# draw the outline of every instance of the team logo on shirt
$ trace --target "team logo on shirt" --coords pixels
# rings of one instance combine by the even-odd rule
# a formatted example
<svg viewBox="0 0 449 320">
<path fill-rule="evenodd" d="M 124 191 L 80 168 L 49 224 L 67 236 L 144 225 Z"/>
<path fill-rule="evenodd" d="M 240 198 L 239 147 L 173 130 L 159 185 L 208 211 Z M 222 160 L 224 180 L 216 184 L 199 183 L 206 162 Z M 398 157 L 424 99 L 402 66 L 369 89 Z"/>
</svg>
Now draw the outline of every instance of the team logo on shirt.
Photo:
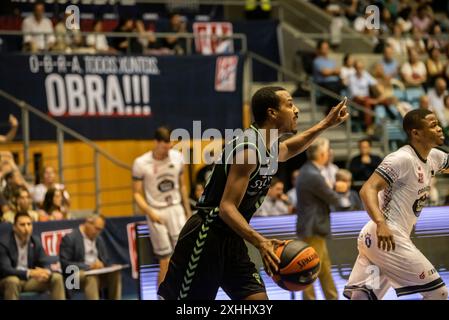
<svg viewBox="0 0 449 320">
<path fill-rule="evenodd" d="M 369 248 L 370 248 L 372 243 L 371 234 L 367 233 L 365 236 L 365 245 Z"/>
<path fill-rule="evenodd" d="M 170 191 L 174 189 L 174 182 L 170 180 L 164 180 L 160 182 L 157 187 L 160 192 L 166 192 Z"/>
<path fill-rule="evenodd" d="M 423 271 L 419 276 L 419 278 L 422 279 L 420 280 L 425 279 L 425 272 Z"/>
</svg>

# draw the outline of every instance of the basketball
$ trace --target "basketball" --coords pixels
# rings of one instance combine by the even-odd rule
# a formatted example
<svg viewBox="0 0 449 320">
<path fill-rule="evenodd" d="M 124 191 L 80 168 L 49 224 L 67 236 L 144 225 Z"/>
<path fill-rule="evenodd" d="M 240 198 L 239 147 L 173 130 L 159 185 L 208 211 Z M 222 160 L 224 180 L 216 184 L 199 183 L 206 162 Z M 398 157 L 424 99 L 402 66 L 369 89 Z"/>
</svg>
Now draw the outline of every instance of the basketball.
<svg viewBox="0 0 449 320">
<path fill-rule="evenodd" d="M 276 255 L 280 258 L 279 271 L 272 276 L 274 282 L 282 288 L 289 291 L 299 291 L 303 290 L 314 282 L 318 276 L 320 268 L 320 262 L 319 257 L 315 249 L 304 242 L 299 240 L 288 240 L 285 244 L 278 246 L 275 251 Z"/>
</svg>

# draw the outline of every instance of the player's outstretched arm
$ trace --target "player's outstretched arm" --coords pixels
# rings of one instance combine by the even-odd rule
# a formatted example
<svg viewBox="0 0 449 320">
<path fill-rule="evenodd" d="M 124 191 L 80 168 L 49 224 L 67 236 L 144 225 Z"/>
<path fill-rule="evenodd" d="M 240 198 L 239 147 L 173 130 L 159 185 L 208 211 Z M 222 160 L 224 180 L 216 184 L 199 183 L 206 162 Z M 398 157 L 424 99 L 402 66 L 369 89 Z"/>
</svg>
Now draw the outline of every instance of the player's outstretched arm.
<svg viewBox="0 0 449 320">
<path fill-rule="evenodd" d="M 346 107 L 347 97 L 338 104 L 338 105 L 332 108 L 328 115 L 317 124 L 309 129 L 300 134 L 294 136 L 280 143 L 279 148 L 279 161 L 285 161 L 307 149 L 318 136 L 325 130 L 338 125 L 349 118 L 349 114 Z"/>
<path fill-rule="evenodd" d="M 365 182 L 360 191 L 360 196 L 371 219 L 376 223 L 377 227 L 376 235 L 377 234 L 378 247 L 384 250 L 390 251 L 395 249 L 395 244 L 392 233 L 387 224 L 383 214 L 380 209 L 378 198 L 378 193 L 384 189 L 388 187 L 388 183 L 378 174 L 376 172 L 371 175 L 369 179 Z"/>
<path fill-rule="evenodd" d="M 233 164 L 230 167 L 225 188 L 219 208 L 219 216 L 224 222 L 240 236 L 255 246 L 260 252 L 266 272 L 271 275 L 278 271 L 279 259 L 274 252 L 274 246 L 284 242 L 277 240 L 273 240 L 267 239 L 253 229 L 238 210 L 239 207 L 249 183 L 251 173 L 256 169 L 257 164 L 249 164 L 247 159 L 256 157 L 255 150 L 244 150 L 236 154 Z"/>
</svg>

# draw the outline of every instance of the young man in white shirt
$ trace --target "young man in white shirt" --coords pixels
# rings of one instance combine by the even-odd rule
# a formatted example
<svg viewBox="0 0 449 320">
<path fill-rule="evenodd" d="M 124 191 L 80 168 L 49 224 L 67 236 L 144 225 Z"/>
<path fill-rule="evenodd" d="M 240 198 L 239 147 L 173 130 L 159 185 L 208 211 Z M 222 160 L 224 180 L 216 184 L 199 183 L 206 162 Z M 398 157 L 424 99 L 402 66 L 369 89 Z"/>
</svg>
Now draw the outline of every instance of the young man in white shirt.
<svg viewBox="0 0 449 320">
<path fill-rule="evenodd" d="M 168 265 L 180 232 L 186 221 L 192 215 L 188 195 L 185 185 L 183 175 L 185 165 L 183 161 L 182 154 L 178 151 L 171 149 L 170 132 L 167 127 L 161 127 L 156 130 L 155 137 L 156 143 L 155 148 L 139 157 L 134 161 L 132 174 L 133 178 L 134 198 L 139 208 L 146 214 L 150 231 L 150 238 L 152 243 L 154 254 L 158 257 L 160 268 L 158 279 L 158 286 L 164 280 Z"/>
<path fill-rule="evenodd" d="M 37 2 L 34 7 L 33 15 L 27 17 L 23 20 L 22 25 L 22 31 L 29 33 L 47 33 L 38 35 L 26 34 L 24 36 L 24 47 L 26 51 L 36 52 L 41 51 L 47 51 L 51 49 L 55 42 L 54 31 L 52 21 L 45 16 L 45 5 L 41 2 Z"/>
<path fill-rule="evenodd" d="M 410 234 L 423 208 L 428 202 L 430 195 L 431 178 L 438 172 L 448 173 L 449 165 L 449 154 L 435 148 L 444 144 L 444 138 L 442 130 L 435 115 L 430 110 L 418 109 L 406 114 L 403 121 L 403 127 L 409 138 L 409 144 L 388 155 L 382 162 L 361 189 L 360 194 L 371 220 L 363 227 L 358 238 L 358 256 L 344 291 L 346 297 L 355 300 L 374 300 L 381 299 L 390 287 L 394 288 L 398 296 L 420 293 L 424 299 L 439 299 L 446 300 L 448 296 L 447 288 L 434 266 L 411 241 Z"/>
</svg>

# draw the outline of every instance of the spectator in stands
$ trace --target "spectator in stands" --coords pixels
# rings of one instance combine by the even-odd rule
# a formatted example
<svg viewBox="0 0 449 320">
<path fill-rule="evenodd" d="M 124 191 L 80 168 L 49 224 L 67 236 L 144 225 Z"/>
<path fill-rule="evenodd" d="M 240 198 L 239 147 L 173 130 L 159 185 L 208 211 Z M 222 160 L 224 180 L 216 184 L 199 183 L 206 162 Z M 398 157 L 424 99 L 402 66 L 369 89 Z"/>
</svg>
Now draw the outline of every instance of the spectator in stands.
<svg viewBox="0 0 449 320">
<path fill-rule="evenodd" d="M 51 187 L 47 190 L 42 207 L 42 210 L 40 210 L 40 221 L 57 220 L 61 220 L 70 219 L 70 216 L 63 206 L 63 192 L 59 189 Z"/>
<path fill-rule="evenodd" d="M 349 77 L 354 74 L 355 74 L 354 61 L 353 57 L 351 54 L 347 53 L 344 57 L 342 66 L 340 70 L 340 77 L 343 84 L 346 88 L 349 84 Z"/>
<path fill-rule="evenodd" d="M 141 54 L 143 50 L 142 46 L 136 37 L 117 36 L 113 38 L 111 42 L 113 47 L 118 51 L 122 53 L 128 53 Z M 121 18 L 118 25 L 114 30 L 114 32 L 132 33 L 136 31 L 134 20 L 131 18 Z"/>
<path fill-rule="evenodd" d="M 405 55 L 407 52 L 407 43 L 405 39 L 403 37 L 403 33 L 401 25 L 397 22 L 394 26 L 393 31 L 393 35 L 387 38 L 387 45 L 391 47 L 392 47 L 394 54 L 399 56 L 401 55 Z"/>
<path fill-rule="evenodd" d="M 315 249 L 319 255 L 321 267 L 319 274 L 319 279 L 324 295 L 327 300 L 334 300 L 338 299 L 338 294 L 331 273 L 331 263 L 326 242 L 326 237 L 330 235 L 330 205 L 339 205 L 341 196 L 328 186 L 320 171 L 328 161 L 329 155 L 329 142 L 326 138 L 318 137 L 307 150 L 307 155 L 308 161 L 302 166 L 298 177 L 296 186 L 298 203 L 297 208 L 297 234 L 299 238 L 307 243 Z M 304 291 L 304 300 L 315 300 L 315 292 L 313 286 L 309 286 Z"/>
<path fill-rule="evenodd" d="M 405 87 L 415 89 L 421 92 L 423 91 L 423 85 L 427 80 L 427 72 L 424 62 L 420 61 L 419 56 L 416 50 L 410 48 L 409 53 L 409 60 L 402 65 L 400 71 Z"/>
<path fill-rule="evenodd" d="M 159 54 L 163 54 L 164 52 L 160 50 L 159 46 L 159 45 L 155 36 L 153 30 L 149 29 L 150 30 L 146 30 L 144 22 L 140 19 L 139 18 L 136 22 L 136 29 L 139 35 L 140 35 L 138 39 L 138 40 L 141 45 L 143 49 L 143 53 L 147 53 L 146 52 L 149 48 L 151 52 Z M 155 49 L 159 49 L 159 50 L 155 50 Z"/>
<path fill-rule="evenodd" d="M 29 192 L 25 187 L 21 186 L 22 187 L 18 187 L 14 190 L 14 194 L 11 203 L 11 209 L 3 214 L 3 221 L 6 222 L 13 223 L 15 216 L 19 213 L 27 213 L 32 219 L 35 222 L 39 221 L 39 215 L 37 211 L 32 210 L 32 203 L 31 196 Z"/>
<path fill-rule="evenodd" d="M 444 71 L 445 67 L 441 59 L 441 54 L 440 50 L 436 47 L 434 47 L 429 50 L 428 54 L 428 58 L 426 61 L 426 65 L 428 77 L 428 82 L 429 86 L 430 86 L 435 83 L 436 78 L 444 76 Z"/>
<path fill-rule="evenodd" d="M 178 37 L 179 36 L 172 35 L 166 37 L 162 39 L 161 47 L 167 48 L 177 55 L 184 55 L 186 52 L 186 44 L 185 40 Z M 164 32 L 175 33 L 187 33 L 187 23 L 181 15 L 177 13 L 170 13 L 170 21 L 169 28 Z"/>
<path fill-rule="evenodd" d="M 388 116 L 393 120 L 400 119 L 401 115 L 399 108 L 399 102 L 394 93 L 393 83 L 400 86 L 404 86 L 399 80 L 386 75 L 384 71 L 384 67 L 381 63 L 377 63 L 374 67 L 373 75 L 377 82 L 377 91 L 374 96 L 376 104 L 375 109 L 375 121 L 376 125 L 381 125 L 386 116 Z"/>
<path fill-rule="evenodd" d="M 32 218 L 26 212 L 21 212 L 16 215 L 14 220 L 13 229 L 11 232 L 2 235 L 0 242 L 0 291 L 6 300 L 18 300 L 20 292 L 41 292 L 50 290 L 51 298 L 55 300 L 65 300 L 65 293 L 63 279 L 61 274 L 51 271 L 49 261 L 43 249 L 38 237 L 32 236 L 33 226 Z"/>
<path fill-rule="evenodd" d="M 349 24 L 343 13 L 344 13 L 343 9 L 337 4 L 332 4 L 327 7 L 326 11 L 332 16 L 330 26 L 329 24 L 330 44 L 334 50 L 340 46 L 342 39 L 342 30 L 344 26 L 348 26 Z"/>
<path fill-rule="evenodd" d="M 276 177 L 273 177 L 270 187 L 265 198 L 263 202 L 255 214 L 257 216 L 276 216 L 288 214 L 292 213 L 292 207 L 289 201 L 288 197 L 284 192 L 284 183 Z"/>
<path fill-rule="evenodd" d="M 52 48 L 52 51 L 62 52 L 67 53 L 71 53 L 78 48 L 83 47 L 83 39 L 80 33 L 80 26 L 75 26 L 69 31 L 67 30 L 66 21 L 70 16 L 72 12 L 66 11 L 63 16 L 58 22 L 55 26 L 55 43 Z"/>
<path fill-rule="evenodd" d="M 399 65 L 397 61 L 394 57 L 394 52 L 393 48 L 389 45 L 386 45 L 383 51 L 383 57 L 380 63 L 382 64 L 384 76 L 388 78 L 398 78 L 398 73 Z"/>
<path fill-rule="evenodd" d="M 343 88 L 341 81 L 339 77 L 340 73 L 340 69 L 336 67 L 336 62 L 328 57 L 329 53 L 329 43 L 324 40 L 320 40 L 317 44 L 317 56 L 313 62 L 313 78 L 316 83 L 321 86 L 335 93 L 339 94 Z M 335 105 L 336 100 L 326 95 L 319 101 L 329 107 Z"/>
<path fill-rule="evenodd" d="M 288 200 L 292 207 L 292 212 L 296 212 L 297 206 L 296 184 L 297 178 L 300 172 L 299 168 L 298 170 L 294 170 L 291 175 L 291 180 L 292 188 L 287 192 Z"/>
<path fill-rule="evenodd" d="M 13 140 L 17 132 L 18 125 L 18 121 L 14 115 L 10 114 L 9 117 L 9 121 L 10 129 L 6 135 L 0 135 L 0 143 L 3 143 L 8 142 Z"/>
<path fill-rule="evenodd" d="M 377 102 L 371 94 L 371 92 L 376 90 L 377 83 L 376 79 L 372 76 L 366 71 L 362 62 L 357 60 L 355 63 L 355 69 L 356 71 L 354 75 L 350 76 L 349 81 L 349 97 L 357 103 L 362 105 L 368 112 L 364 112 L 362 115 L 364 119 L 363 120 L 366 130 L 370 133 L 373 118 L 369 112 L 374 109 L 374 107 Z"/>
<path fill-rule="evenodd" d="M 446 95 L 444 98 L 444 104 L 443 117 L 441 123 L 440 123 L 443 128 L 443 130 L 445 133 L 446 137 L 449 137 L 449 95 Z"/>
<path fill-rule="evenodd" d="M 425 43 L 423 39 L 423 35 L 421 31 L 417 28 L 415 26 L 412 30 L 412 37 L 406 40 L 408 50 L 412 49 L 416 51 L 418 55 L 422 55 L 426 53 L 426 47 Z"/>
<path fill-rule="evenodd" d="M 434 88 L 428 90 L 428 92 L 430 111 L 434 112 L 437 118 L 440 122 L 443 128 L 447 126 L 444 115 L 445 106 L 444 105 L 444 97 L 448 94 L 446 81 L 441 76 L 435 80 Z"/>
<path fill-rule="evenodd" d="M 371 149 L 372 145 L 371 140 L 367 139 L 363 139 L 359 141 L 359 155 L 352 158 L 350 165 L 350 170 L 353 175 L 353 179 L 356 181 L 366 181 L 371 175 L 380 163 L 381 163 L 382 159 L 378 156 L 371 154 Z"/>
<path fill-rule="evenodd" d="M 55 39 L 53 27 L 51 20 L 45 17 L 45 6 L 43 2 L 37 2 L 34 6 L 33 15 L 27 17 L 23 20 L 22 25 L 22 32 L 29 33 L 46 33 L 37 35 L 25 34 L 23 39 L 24 45 L 24 50 L 34 52 L 43 51 L 47 51 L 51 50 L 55 42 Z"/>
<path fill-rule="evenodd" d="M 37 207 L 42 207 L 44 201 L 45 195 L 49 188 L 54 188 L 62 191 L 63 195 L 63 211 L 67 211 L 70 204 L 70 196 L 64 185 L 57 182 L 56 178 L 55 169 L 51 166 L 45 166 L 43 169 L 42 179 L 42 183 L 39 184 L 34 187 L 32 192 L 33 196 L 33 201 L 39 206 Z"/>
<path fill-rule="evenodd" d="M 336 174 L 339 169 L 339 167 L 333 163 L 334 159 L 334 150 L 331 148 L 329 148 L 329 155 L 328 160 L 324 165 L 321 171 L 322 176 L 324 177 L 326 181 L 330 188 L 334 188 L 336 180 Z"/>
<path fill-rule="evenodd" d="M 192 211 L 198 210 L 196 208 L 197 203 L 201 196 L 204 191 L 204 186 L 202 183 L 198 182 L 197 182 L 192 189 L 190 197 L 190 207 Z"/>
<path fill-rule="evenodd" d="M 79 269 L 80 285 L 88 300 L 99 300 L 99 290 L 104 287 L 107 287 L 108 299 L 121 300 L 121 270 L 97 275 L 85 275 L 85 271 L 100 269 L 111 265 L 106 245 L 100 235 L 104 228 L 106 222 L 104 217 L 100 215 L 93 215 L 85 219 L 84 223 L 70 233 L 65 235 L 62 239 L 60 247 L 60 259 L 62 270 L 66 271 L 68 266 L 77 266 Z M 70 273 L 65 275 L 70 277 Z"/>
<path fill-rule="evenodd" d="M 336 175 L 336 182 L 335 191 L 340 194 L 341 194 L 342 198 L 339 205 L 335 206 L 331 206 L 331 211 L 355 211 L 364 209 L 362 202 L 359 195 L 356 191 L 351 189 L 352 181 L 352 176 L 351 172 L 345 169 L 339 169 Z"/>
<path fill-rule="evenodd" d="M 421 4 L 417 9 L 416 14 L 412 16 L 411 20 L 414 28 L 415 28 L 421 32 L 421 33 L 426 34 L 428 33 L 433 23 L 433 17 L 426 4 Z"/>
<path fill-rule="evenodd" d="M 86 39 L 86 42 L 87 46 L 94 49 L 96 53 L 116 53 L 115 49 L 109 46 L 108 40 L 104 34 L 89 34 Z M 104 32 L 103 27 L 103 22 L 100 18 L 94 22 L 93 31 L 94 32 L 99 33 Z"/>
<path fill-rule="evenodd" d="M 427 40 L 427 45 L 426 43 L 427 50 L 430 50 L 434 48 L 439 48 L 437 49 L 443 50 L 448 45 L 448 41 L 446 40 L 445 39 L 443 34 L 441 28 L 440 24 L 436 23 L 432 26 L 430 34 L 431 35 Z"/>
<path fill-rule="evenodd" d="M 3 195 L 8 202 L 12 202 L 15 193 L 17 188 L 22 187 L 24 187 L 28 189 L 27 186 L 28 186 L 20 172 L 18 168 L 14 165 L 11 170 L 4 174 L 3 178 L 5 182 L 5 185 L 3 189 Z"/>
<path fill-rule="evenodd" d="M 429 99 L 428 95 L 422 95 L 419 100 L 419 108 L 424 109 L 430 110 L 430 106 Z"/>
</svg>

